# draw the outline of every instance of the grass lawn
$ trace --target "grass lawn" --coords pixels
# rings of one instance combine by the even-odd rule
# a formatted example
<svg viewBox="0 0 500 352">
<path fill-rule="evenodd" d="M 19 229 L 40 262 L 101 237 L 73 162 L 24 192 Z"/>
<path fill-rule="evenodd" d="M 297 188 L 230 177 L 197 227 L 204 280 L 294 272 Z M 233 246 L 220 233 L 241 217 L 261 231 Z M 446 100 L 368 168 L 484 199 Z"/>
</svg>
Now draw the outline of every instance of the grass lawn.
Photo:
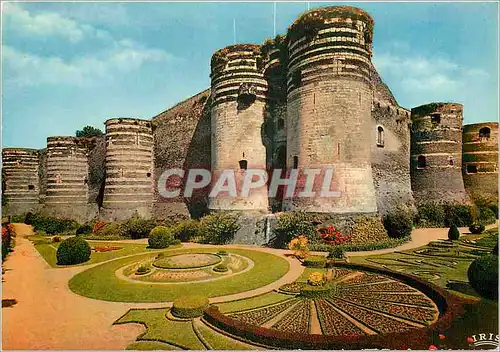
<svg viewBox="0 0 500 352">
<path fill-rule="evenodd" d="M 289 264 L 285 259 L 271 254 L 257 251 L 230 248 L 228 252 L 245 256 L 254 262 L 254 267 L 247 272 L 215 281 L 180 284 L 159 284 L 153 285 L 145 283 L 133 283 L 119 279 L 115 274 L 117 270 L 124 266 L 146 259 L 150 254 L 118 259 L 111 262 L 96 266 L 74 276 L 69 282 L 69 288 L 76 293 L 91 298 L 109 301 L 134 302 L 167 302 L 182 296 L 191 294 L 204 295 L 212 297 L 225 295 L 248 291 L 271 283 L 277 280 L 287 273 L 289 269 Z M 173 249 L 171 253 L 201 253 L 212 252 L 216 249 L 205 248 L 203 249 L 177 250 Z"/>
<path fill-rule="evenodd" d="M 76 265 L 71 265 L 70 267 L 93 264 L 129 255 L 145 252 L 151 253 L 161 251 L 157 249 L 148 249 L 146 244 L 139 244 L 117 243 L 101 241 L 92 241 L 88 243 L 93 247 L 96 246 L 117 246 L 122 247 L 122 249 L 106 252 L 96 252 L 92 251 L 91 256 L 89 261 Z M 56 264 L 56 253 L 60 243 L 52 243 L 46 236 L 29 236 L 29 240 L 33 242 L 37 250 L 43 257 L 49 265 L 55 268 L 63 268 L 68 266 Z M 174 247 L 179 249 L 179 246 Z"/>
<path fill-rule="evenodd" d="M 254 347 L 246 344 L 219 333 L 203 323 L 199 319 L 184 321 L 173 321 L 166 318 L 165 315 L 170 310 L 166 307 L 161 309 L 133 309 L 127 312 L 125 315 L 115 322 L 115 324 L 140 323 L 146 326 L 146 332 L 138 337 L 137 341 L 127 347 L 127 349 L 157 350 L 162 349 L 172 350 L 179 349 L 206 350 L 205 346 L 201 341 L 194 329 L 194 325 L 205 342 L 214 350 L 247 350 Z"/>
</svg>

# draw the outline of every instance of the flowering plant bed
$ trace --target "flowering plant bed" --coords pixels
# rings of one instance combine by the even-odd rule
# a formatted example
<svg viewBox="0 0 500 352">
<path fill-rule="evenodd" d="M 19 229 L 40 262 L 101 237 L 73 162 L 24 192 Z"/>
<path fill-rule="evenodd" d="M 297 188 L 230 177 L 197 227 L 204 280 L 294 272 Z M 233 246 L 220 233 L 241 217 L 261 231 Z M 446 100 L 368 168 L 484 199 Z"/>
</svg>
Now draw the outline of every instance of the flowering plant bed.
<svg viewBox="0 0 500 352">
<path fill-rule="evenodd" d="M 262 308 L 249 311 L 245 312 L 234 313 L 230 315 L 233 318 L 250 324 L 257 325 L 261 325 L 270 320 L 279 314 L 285 311 L 289 308 L 296 304 L 299 301 L 295 299 L 291 299 L 280 303 Z"/>
<path fill-rule="evenodd" d="M 336 245 L 334 246 L 341 245 L 347 243 L 351 241 L 351 237 L 348 235 L 342 233 L 333 226 L 329 224 L 329 226 L 323 228 L 319 228 L 318 231 L 320 235 L 321 239 L 324 244 L 331 245 Z"/>
<path fill-rule="evenodd" d="M 300 333 L 309 332 L 309 329 L 311 317 L 311 301 L 306 299 L 307 300 L 301 300 L 298 304 L 281 319 L 272 326 L 273 329 L 281 330 L 291 332 L 298 332 Z"/>
<path fill-rule="evenodd" d="M 364 332 L 336 310 L 333 307 L 333 306 L 323 299 L 316 299 L 315 303 L 319 320 L 323 334 L 328 335 L 338 336 L 343 335 L 349 335 L 353 336 L 364 335 Z"/>
<path fill-rule="evenodd" d="M 107 252 L 122 249 L 122 247 L 116 246 L 98 246 L 91 248 L 96 252 Z"/>
<path fill-rule="evenodd" d="M 287 293 L 298 294 L 305 285 L 307 285 L 306 283 L 298 282 L 295 282 L 287 284 L 281 286 L 279 289 L 279 290 L 284 292 Z"/>
</svg>

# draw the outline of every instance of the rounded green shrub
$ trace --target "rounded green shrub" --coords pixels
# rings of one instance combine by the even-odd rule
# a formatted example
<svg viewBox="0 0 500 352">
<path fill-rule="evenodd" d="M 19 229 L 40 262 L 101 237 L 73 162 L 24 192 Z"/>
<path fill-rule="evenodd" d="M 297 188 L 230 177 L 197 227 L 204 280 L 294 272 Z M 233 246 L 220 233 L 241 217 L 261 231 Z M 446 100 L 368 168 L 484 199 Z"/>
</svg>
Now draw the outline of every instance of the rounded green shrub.
<svg viewBox="0 0 500 352">
<path fill-rule="evenodd" d="M 71 237 L 62 241 L 57 250 L 56 256 L 58 265 L 70 265 L 82 263 L 87 261 L 90 259 L 91 251 L 90 245 L 80 236 L 74 236 L 76 237 Z"/>
<path fill-rule="evenodd" d="M 219 264 L 217 265 L 212 269 L 216 272 L 227 272 L 229 270 L 227 266 L 228 265 L 223 264 Z"/>
<path fill-rule="evenodd" d="M 491 299 L 498 299 L 498 256 L 496 255 L 488 254 L 474 260 L 469 267 L 468 272 L 467 272 L 470 285 L 474 288 L 475 291 L 483 297 Z"/>
<path fill-rule="evenodd" d="M 171 310 L 172 315 L 181 318 L 193 318 L 202 316 L 205 309 L 209 308 L 209 299 L 205 296 L 199 296 L 194 295 L 190 296 L 184 296 L 174 300 L 172 309 Z"/>
<path fill-rule="evenodd" d="M 304 264 L 306 267 L 315 268 L 324 268 L 326 265 L 326 258 L 323 256 L 309 256 L 304 259 Z"/>
<path fill-rule="evenodd" d="M 332 247 L 330 251 L 328 257 L 328 259 L 344 259 L 344 256 L 345 252 L 343 248 L 339 247 Z"/>
<path fill-rule="evenodd" d="M 492 224 L 496 222 L 496 216 L 494 212 L 489 208 L 481 208 L 479 217 L 478 222 L 482 224 L 487 225 Z"/>
<path fill-rule="evenodd" d="M 136 271 L 136 275 L 143 275 L 148 273 L 152 270 L 147 267 L 143 265 L 142 265 L 138 267 Z"/>
<path fill-rule="evenodd" d="M 157 249 L 166 248 L 170 246 L 170 245 L 174 243 L 174 239 L 172 229 L 164 226 L 157 226 L 151 230 L 148 240 L 149 247 Z"/>
<path fill-rule="evenodd" d="M 200 224 L 198 220 L 193 219 L 189 219 L 181 222 L 174 228 L 174 237 L 182 242 L 187 242 L 194 238 L 198 236 L 200 229 Z"/>
<path fill-rule="evenodd" d="M 238 223 L 238 216 L 228 213 L 212 213 L 202 218 L 200 224 L 200 234 L 204 243 L 219 244 L 226 244 L 232 241 L 236 232 L 240 229 L 240 225 Z"/>
<path fill-rule="evenodd" d="M 312 215 L 304 212 L 286 212 L 279 215 L 277 219 L 276 224 L 273 229 L 273 235 L 275 236 L 272 242 L 272 245 L 277 248 L 286 248 L 287 244 L 296 236 L 303 235 L 312 240 L 317 234 L 316 227 L 314 223 L 314 219 Z"/>
<path fill-rule="evenodd" d="M 93 227 L 89 224 L 85 224 L 77 228 L 76 233 L 76 235 L 87 234 L 91 234 L 93 229 Z"/>
<path fill-rule="evenodd" d="M 300 290 L 300 296 L 304 298 L 324 298 L 329 296 L 334 293 L 335 293 L 336 289 L 336 286 L 332 284 L 327 283 L 326 285 L 320 286 L 304 285 Z"/>
<path fill-rule="evenodd" d="M 477 215 L 477 207 L 469 205 L 449 202 L 450 203 L 443 203 L 443 207 L 445 215 L 445 221 L 444 225 L 449 227 L 455 225 L 458 227 L 463 227 L 472 225 Z"/>
<path fill-rule="evenodd" d="M 448 239 L 452 241 L 458 240 L 460 236 L 460 233 L 456 225 L 452 225 L 449 230 L 448 233 Z"/>
<path fill-rule="evenodd" d="M 121 226 L 123 235 L 129 237 L 133 239 L 147 238 L 151 230 L 156 226 L 156 222 L 153 220 L 147 220 L 140 217 L 139 215 L 135 214 Z"/>
<path fill-rule="evenodd" d="M 480 234 L 485 231 L 485 226 L 483 224 L 477 223 L 475 223 L 469 227 L 469 230 L 471 234 Z"/>
<path fill-rule="evenodd" d="M 413 216 L 411 212 L 402 209 L 398 209 L 393 212 L 386 214 L 383 218 L 383 224 L 390 238 L 401 238 L 405 237 L 410 236 L 413 228 Z"/>
</svg>

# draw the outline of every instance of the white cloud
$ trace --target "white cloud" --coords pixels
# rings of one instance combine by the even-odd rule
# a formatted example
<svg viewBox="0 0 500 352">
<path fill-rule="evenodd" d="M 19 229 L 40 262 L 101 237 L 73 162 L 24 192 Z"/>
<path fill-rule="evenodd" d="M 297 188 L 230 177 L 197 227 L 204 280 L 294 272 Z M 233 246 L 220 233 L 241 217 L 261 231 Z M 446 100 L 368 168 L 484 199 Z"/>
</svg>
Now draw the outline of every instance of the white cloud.
<svg viewBox="0 0 500 352">
<path fill-rule="evenodd" d="M 466 97 L 466 91 L 485 84 L 490 78 L 490 74 L 479 68 L 462 66 L 458 63 L 448 59 L 443 55 L 436 53 L 429 55 L 415 54 L 410 46 L 406 46 L 406 50 L 388 50 L 375 53 L 373 59 L 374 65 L 388 85 L 395 91 L 400 92 L 401 103 L 413 106 L 433 101 L 463 101 Z"/>
<path fill-rule="evenodd" d="M 2 45 L 2 56 L 5 82 L 19 86 L 30 86 L 44 84 L 89 85 L 99 79 L 108 78 L 116 74 L 123 74 L 137 69 L 149 62 L 164 62 L 173 58 L 167 53 L 157 49 L 143 48 L 129 40 L 117 42 L 113 48 L 93 55 L 80 57 L 69 60 L 64 60 L 57 56 L 45 57 L 19 51 L 7 45 Z"/>
<path fill-rule="evenodd" d="M 93 27 L 86 25 L 81 25 L 70 19 L 62 17 L 58 14 L 53 12 L 48 12 L 37 14 L 32 14 L 15 3 L 4 3 L 2 7 L 3 19 L 7 25 L 20 34 L 31 36 L 55 36 L 67 39 L 73 43 L 81 41 L 85 36 L 87 32 L 94 32 Z"/>
</svg>

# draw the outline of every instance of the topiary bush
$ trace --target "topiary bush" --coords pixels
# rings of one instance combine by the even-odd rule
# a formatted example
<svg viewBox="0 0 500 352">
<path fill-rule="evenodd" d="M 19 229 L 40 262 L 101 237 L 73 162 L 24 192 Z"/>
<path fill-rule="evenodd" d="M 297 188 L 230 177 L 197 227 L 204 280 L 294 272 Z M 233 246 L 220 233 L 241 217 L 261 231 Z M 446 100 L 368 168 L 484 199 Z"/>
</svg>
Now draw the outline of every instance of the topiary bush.
<svg viewBox="0 0 500 352">
<path fill-rule="evenodd" d="M 322 256 L 309 256 L 304 259 L 304 264 L 306 267 L 315 268 L 324 268 L 326 265 L 326 258 Z"/>
<path fill-rule="evenodd" d="M 122 226 L 122 235 L 133 239 L 148 238 L 150 231 L 156 226 L 156 222 L 153 220 L 148 220 L 141 218 L 138 214 L 134 214 L 131 218 L 126 221 Z"/>
<path fill-rule="evenodd" d="M 232 241 L 236 233 L 240 228 L 237 216 L 229 213 L 212 213 L 202 218 L 200 222 L 200 228 L 201 242 L 215 244 L 226 244 Z"/>
<path fill-rule="evenodd" d="M 200 230 L 200 222 L 194 219 L 191 219 L 180 222 L 174 229 L 174 237 L 182 242 L 188 242 L 193 238 L 197 237 Z"/>
<path fill-rule="evenodd" d="M 148 273 L 152 270 L 146 266 L 142 265 L 138 267 L 136 271 L 136 275 L 143 275 Z"/>
<path fill-rule="evenodd" d="M 227 272 L 229 270 L 227 266 L 228 265 L 223 264 L 219 264 L 217 265 L 212 269 L 216 272 Z"/>
<path fill-rule="evenodd" d="M 164 226 L 157 226 L 151 230 L 148 240 L 149 247 L 156 249 L 166 248 L 175 243 L 174 240 L 173 233 L 172 229 Z"/>
<path fill-rule="evenodd" d="M 474 288 L 475 291 L 483 297 L 491 299 L 498 299 L 498 255 L 488 254 L 474 260 L 470 265 L 467 273 L 470 285 Z"/>
<path fill-rule="evenodd" d="M 205 309 L 209 308 L 209 299 L 205 296 L 199 296 L 194 295 L 190 296 L 185 296 L 174 300 L 172 309 L 171 310 L 172 315 L 181 318 L 194 318 L 202 316 Z"/>
<path fill-rule="evenodd" d="M 390 238 L 401 238 L 405 237 L 410 236 L 413 228 L 413 214 L 409 210 L 401 209 L 397 209 L 390 213 L 386 214 L 383 218 L 383 224 Z"/>
<path fill-rule="evenodd" d="M 314 222 L 314 219 L 312 215 L 304 212 L 287 212 L 279 215 L 276 222 L 273 232 L 274 238 L 272 242 L 272 245 L 277 248 L 286 248 L 287 244 L 296 236 L 303 235 L 310 239 L 313 239 L 318 236 Z"/>
<path fill-rule="evenodd" d="M 85 224 L 77 228 L 76 233 L 76 235 L 87 234 L 88 234 L 92 233 L 93 227 L 89 224 Z"/>
<path fill-rule="evenodd" d="M 469 227 L 469 230 L 471 234 L 480 234 L 484 232 L 485 228 L 486 227 L 482 224 L 478 223 L 475 223 Z"/>
<path fill-rule="evenodd" d="M 452 225 L 449 230 L 448 233 L 448 238 L 450 241 L 454 241 L 459 239 L 460 235 L 460 233 L 456 225 Z"/>
<path fill-rule="evenodd" d="M 70 265 L 82 263 L 87 261 L 90 259 L 91 251 L 90 245 L 80 236 L 74 236 L 76 237 L 71 237 L 62 241 L 58 248 L 56 253 L 57 261 L 57 265 Z"/>
<path fill-rule="evenodd" d="M 419 227 L 440 227 L 444 226 L 445 220 L 445 213 L 443 207 L 439 204 L 435 202 L 425 202 L 427 203 L 422 203 L 417 206 L 417 210 L 416 221 Z"/>
</svg>

